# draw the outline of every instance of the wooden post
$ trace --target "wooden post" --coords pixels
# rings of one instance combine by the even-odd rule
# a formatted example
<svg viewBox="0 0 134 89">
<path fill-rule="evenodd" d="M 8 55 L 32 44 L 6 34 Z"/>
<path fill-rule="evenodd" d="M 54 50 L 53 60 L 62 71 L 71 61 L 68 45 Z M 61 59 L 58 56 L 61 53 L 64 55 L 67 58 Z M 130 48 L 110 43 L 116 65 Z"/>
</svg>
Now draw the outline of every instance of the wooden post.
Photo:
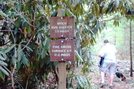
<svg viewBox="0 0 134 89">
<path fill-rule="evenodd" d="M 66 89 L 66 65 L 65 61 L 60 61 L 58 64 L 59 77 L 58 75 L 59 79 L 59 82 L 58 89 Z"/>
<path fill-rule="evenodd" d="M 58 73 L 59 71 L 58 78 L 59 78 L 58 85 L 58 89 L 66 89 L 66 62 L 64 61 L 59 61 L 58 66 Z M 56 16 L 62 16 L 62 9 L 60 7 L 58 10 L 58 15 Z"/>
</svg>

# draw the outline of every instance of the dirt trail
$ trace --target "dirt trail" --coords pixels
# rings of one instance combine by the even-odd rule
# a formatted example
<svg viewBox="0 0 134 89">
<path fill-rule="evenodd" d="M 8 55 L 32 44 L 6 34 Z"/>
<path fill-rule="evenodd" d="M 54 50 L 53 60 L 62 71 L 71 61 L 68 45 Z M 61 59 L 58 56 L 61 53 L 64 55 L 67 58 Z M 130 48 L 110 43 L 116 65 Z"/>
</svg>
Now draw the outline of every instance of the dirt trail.
<svg viewBox="0 0 134 89">
<path fill-rule="evenodd" d="M 119 61 L 121 60 L 117 61 L 117 67 L 119 71 L 120 72 L 124 74 L 122 75 L 125 75 L 127 79 L 125 80 L 127 81 L 121 81 L 121 79 L 116 77 L 116 76 L 115 74 L 114 83 L 113 81 L 114 88 L 112 89 L 134 89 L 134 77 L 131 77 L 130 76 L 130 62 L 128 61 Z M 91 82 L 90 80 L 91 84 L 91 85 L 93 88 L 91 89 L 109 89 L 109 85 L 104 87 L 105 88 L 99 88 L 99 85 L 101 81 L 101 78 L 98 66 L 97 67 L 98 63 L 97 61 L 94 61 L 95 65 L 94 64 L 91 68 L 90 78 L 91 76 Z M 109 74 L 108 72 L 105 78 L 105 81 L 108 85 L 109 83 Z M 134 74 L 132 75 L 134 76 Z"/>
</svg>

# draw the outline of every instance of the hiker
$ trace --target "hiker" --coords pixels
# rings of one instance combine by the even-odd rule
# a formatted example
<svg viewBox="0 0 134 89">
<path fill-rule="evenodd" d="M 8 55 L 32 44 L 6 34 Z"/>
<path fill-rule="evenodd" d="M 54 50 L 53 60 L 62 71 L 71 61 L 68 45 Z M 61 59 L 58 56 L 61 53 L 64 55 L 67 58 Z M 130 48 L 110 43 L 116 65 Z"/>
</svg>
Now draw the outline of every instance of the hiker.
<svg viewBox="0 0 134 89">
<path fill-rule="evenodd" d="M 98 55 L 100 58 L 103 57 L 104 57 L 103 63 L 102 63 L 100 67 L 101 77 L 101 82 L 100 87 L 102 88 L 106 85 L 107 85 L 105 82 L 105 77 L 104 79 L 106 71 L 109 70 L 110 74 L 110 81 L 109 88 L 113 88 L 113 84 L 114 76 L 116 68 L 116 58 L 115 53 L 116 55 L 116 49 L 114 45 L 110 44 L 108 40 L 104 40 L 104 45 L 101 49 Z"/>
</svg>

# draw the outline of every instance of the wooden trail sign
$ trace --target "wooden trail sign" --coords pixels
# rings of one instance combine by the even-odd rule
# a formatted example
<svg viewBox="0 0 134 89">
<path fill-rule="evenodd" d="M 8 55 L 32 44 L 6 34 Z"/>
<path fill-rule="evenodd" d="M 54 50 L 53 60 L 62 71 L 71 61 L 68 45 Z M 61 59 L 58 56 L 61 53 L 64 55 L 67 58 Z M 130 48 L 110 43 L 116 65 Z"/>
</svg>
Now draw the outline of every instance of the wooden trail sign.
<svg viewBox="0 0 134 89">
<path fill-rule="evenodd" d="M 74 40 L 52 40 L 50 43 L 50 57 L 51 61 L 74 61 Z"/>
<path fill-rule="evenodd" d="M 53 61 L 58 61 L 58 80 L 59 78 L 58 83 L 58 89 L 66 89 L 66 61 L 73 61 L 74 59 L 74 40 L 65 40 L 65 38 L 69 38 L 74 37 L 74 17 L 63 17 L 62 12 L 62 8 L 59 8 L 58 10 L 58 14 L 57 16 L 59 17 L 50 17 L 50 38 L 60 38 L 60 40 L 51 40 L 50 45 L 50 60 Z"/>
<path fill-rule="evenodd" d="M 61 38 L 74 37 L 74 17 L 50 17 L 50 37 L 53 38 Z"/>
</svg>

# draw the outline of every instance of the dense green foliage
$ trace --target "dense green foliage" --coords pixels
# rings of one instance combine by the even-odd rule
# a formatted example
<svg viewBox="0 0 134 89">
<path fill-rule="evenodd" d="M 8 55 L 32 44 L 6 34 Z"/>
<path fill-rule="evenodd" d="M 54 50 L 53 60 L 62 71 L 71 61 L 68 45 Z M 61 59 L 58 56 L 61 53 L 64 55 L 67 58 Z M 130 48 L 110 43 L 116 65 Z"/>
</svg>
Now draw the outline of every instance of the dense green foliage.
<svg viewBox="0 0 134 89">
<path fill-rule="evenodd" d="M 13 88 L 16 87 L 20 88 L 21 87 L 28 89 L 34 88 L 42 82 L 46 82 L 47 75 L 51 73 L 56 77 L 54 83 L 56 84 L 58 80 L 56 70 L 57 72 L 57 62 L 50 62 L 50 57 L 49 50 L 50 42 L 49 23 L 50 25 L 49 17 L 53 16 L 57 16 L 58 8 L 62 8 L 64 12 L 62 12 L 64 16 L 75 16 L 75 35 L 76 49 L 75 51 L 76 55 L 75 59 L 75 63 L 69 62 L 67 64 L 69 70 L 73 67 L 70 65 L 75 65 L 77 66 L 82 65 L 82 72 L 84 73 L 88 72 L 89 68 L 91 64 L 90 55 L 90 45 L 93 45 L 95 42 L 95 38 L 98 32 L 102 30 L 105 24 L 105 20 L 107 20 L 106 16 L 110 16 L 112 12 L 116 14 L 109 19 L 119 16 L 123 16 L 130 15 L 134 14 L 134 10 L 132 8 L 132 4 L 127 0 L 117 1 L 119 0 L 105 0 L 107 1 L 101 0 L 61 0 L 61 3 L 57 0 L 0 0 L 0 26 L 1 24 L 0 31 L 0 63 L 1 61 L 0 68 L 0 76 L 2 81 L 1 84 L 7 83 L 7 82 L 11 83 Z M 81 80 L 83 79 L 78 77 L 74 71 L 72 77 L 71 73 L 68 80 L 69 87 L 73 86 L 72 82 L 70 82 L 73 78 L 79 80 L 78 89 L 90 86 L 88 79 Z M 120 19 L 115 19 L 114 24 L 118 25 Z M 7 80 L 8 75 L 10 75 L 11 81 Z M 133 16 L 126 17 L 129 19 L 133 19 Z M 45 87 L 50 87 L 49 85 Z"/>
</svg>

